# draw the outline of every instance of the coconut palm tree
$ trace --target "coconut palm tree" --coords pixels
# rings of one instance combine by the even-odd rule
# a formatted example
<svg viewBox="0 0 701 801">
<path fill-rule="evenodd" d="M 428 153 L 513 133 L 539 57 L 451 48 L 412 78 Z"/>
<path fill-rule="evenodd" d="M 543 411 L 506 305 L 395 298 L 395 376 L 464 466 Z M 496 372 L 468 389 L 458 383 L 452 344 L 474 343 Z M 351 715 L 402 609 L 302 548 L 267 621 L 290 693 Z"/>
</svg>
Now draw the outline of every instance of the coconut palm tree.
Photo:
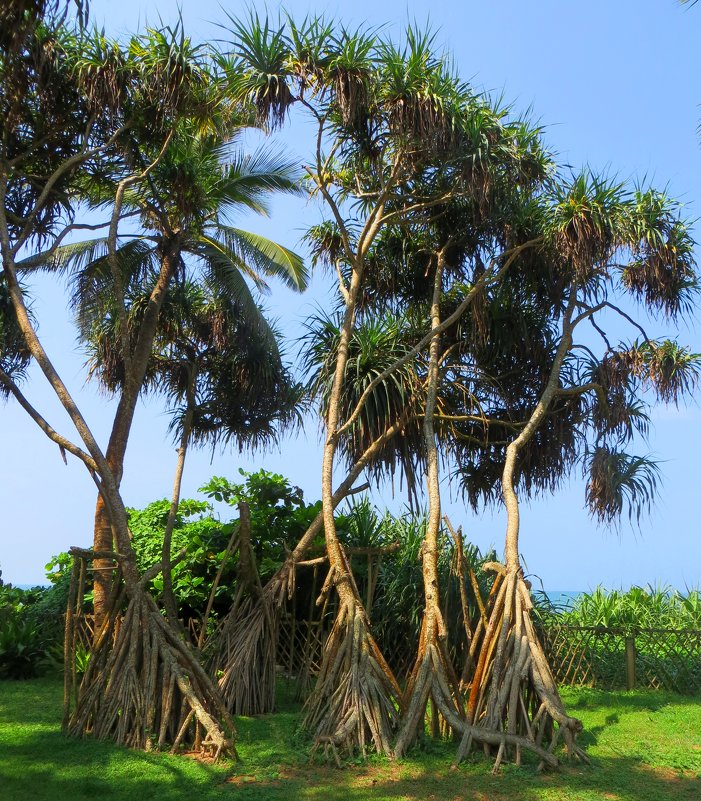
<svg viewBox="0 0 701 801">
<path fill-rule="evenodd" d="M 270 326 L 244 283 L 236 299 L 220 287 L 185 280 L 174 280 L 169 287 L 160 312 L 156 338 L 144 382 L 144 391 L 162 396 L 172 411 L 171 428 L 179 444 L 171 510 L 166 526 L 163 547 L 163 597 L 166 610 L 176 624 L 178 618 L 171 586 L 169 566 L 171 536 L 179 501 L 181 483 L 187 451 L 191 444 L 235 444 L 239 450 L 260 448 L 276 441 L 282 431 L 300 420 L 298 406 L 302 390 L 292 380 L 281 353 L 278 333 Z M 116 310 L 105 314 L 107 298 L 103 298 L 103 313 L 84 321 L 82 336 L 87 346 L 89 371 L 111 392 L 119 392 L 124 382 L 124 361 L 120 353 Z M 147 284 L 133 287 L 128 303 L 127 323 L 132 333 L 139 330 L 151 289 Z"/>
<path fill-rule="evenodd" d="M 81 338 L 89 337 L 96 319 L 113 317 L 113 340 L 103 342 L 104 360 L 91 373 L 120 398 L 105 456 L 119 481 L 137 399 L 144 384 L 153 344 L 158 333 L 159 315 L 169 285 L 191 274 L 226 294 L 251 316 L 258 314 L 245 280 L 251 280 L 260 290 L 267 290 L 266 277 L 277 277 L 299 292 L 306 286 L 307 274 L 301 259 L 289 250 L 264 237 L 231 226 L 231 218 L 244 210 L 266 213 L 266 197 L 277 191 L 296 191 L 296 174 L 292 163 L 275 152 L 262 150 L 244 157 L 237 148 L 237 128 L 228 130 L 228 139 L 222 141 L 224 121 L 217 119 L 214 133 L 202 132 L 190 125 L 180 125 L 161 154 L 145 153 L 143 143 L 131 143 L 141 159 L 154 164 L 146 180 L 126 189 L 112 174 L 107 181 L 99 175 L 87 188 L 87 199 L 93 207 L 109 207 L 113 214 L 111 230 L 105 237 L 67 245 L 31 257 L 19 265 L 24 269 L 44 269 L 68 273 Z M 113 537 L 110 522 L 102 500 L 98 499 L 95 521 L 94 550 L 111 550 Z M 98 624 L 102 621 L 111 590 L 108 571 L 101 570 L 95 588 L 95 613 Z M 116 221 L 127 217 L 139 218 L 136 232 L 115 236 Z M 132 315 L 130 303 L 140 302 L 143 314 Z M 147 285 L 148 296 L 140 290 Z"/>
</svg>

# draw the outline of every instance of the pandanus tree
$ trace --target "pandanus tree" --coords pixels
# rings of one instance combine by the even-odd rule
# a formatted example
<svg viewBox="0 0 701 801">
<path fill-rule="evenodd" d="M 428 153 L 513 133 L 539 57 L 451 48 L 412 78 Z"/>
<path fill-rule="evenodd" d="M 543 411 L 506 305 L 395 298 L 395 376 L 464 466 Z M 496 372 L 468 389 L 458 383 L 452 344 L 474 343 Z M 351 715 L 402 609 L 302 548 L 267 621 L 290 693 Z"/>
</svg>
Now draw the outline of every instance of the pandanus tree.
<svg viewBox="0 0 701 801">
<path fill-rule="evenodd" d="M 322 515 L 330 567 L 329 588 L 334 587 L 340 600 L 337 620 L 327 643 L 319 680 L 307 703 L 306 724 L 322 743 L 362 747 L 371 742 L 376 749 L 387 752 L 398 721 L 400 690 L 371 635 L 367 616 L 355 586 L 349 562 L 336 534 L 332 511 L 339 493 L 333 491 L 334 464 L 343 440 L 353 431 L 372 392 L 426 344 L 427 339 L 369 382 L 346 418 L 341 415 L 342 398 L 351 377 L 348 373 L 349 351 L 365 281 L 372 268 L 371 251 L 381 232 L 421 212 L 438 217 L 450 199 L 479 196 L 488 180 L 485 162 L 493 159 L 517 165 L 524 150 L 523 127 L 503 125 L 501 114 L 484 99 L 477 98 L 453 75 L 446 58 L 432 52 L 432 38 L 410 28 L 401 47 L 364 32 L 335 31 L 318 18 L 272 28 L 255 17 L 246 23 L 234 23 L 234 56 L 231 65 L 233 94 L 253 100 L 260 116 L 271 127 L 282 124 L 293 105 L 308 115 L 317 129 L 315 152 L 306 167 L 311 194 L 319 199 L 327 217 L 314 231 L 317 252 L 335 270 L 342 312 L 325 409 L 325 441 L 322 471 Z M 304 538 L 274 582 L 289 576 L 305 542 Z M 476 285 L 492 280 L 502 260 L 500 251 Z M 471 295 L 455 313 L 459 317 L 472 300 Z"/>
<path fill-rule="evenodd" d="M 692 388 L 699 374 L 699 358 L 674 342 L 650 339 L 627 304 L 638 300 L 646 313 L 661 313 L 673 320 L 688 309 L 697 282 L 691 237 L 676 204 L 663 194 L 650 189 L 631 190 L 585 173 L 558 185 L 542 197 L 542 246 L 530 255 L 531 268 L 523 273 L 520 292 L 514 289 L 507 298 L 497 290 L 481 319 L 490 335 L 463 355 L 467 367 L 484 375 L 481 411 L 490 425 L 466 417 L 447 447 L 457 462 L 466 492 L 473 504 L 501 496 L 507 515 L 504 565 L 494 565 L 496 577 L 487 624 L 480 630 L 481 645 L 471 679 L 465 717 L 452 717 L 449 703 L 440 707 L 453 729 L 462 734 L 458 761 L 477 743 L 496 750 L 496 765 L 510 756 L 518 762 L 524 749 L 535 751 L 545 765 L 556 765 L 555 744 L 563 741 L 570 755 L 585 756 L 575 742 L 582 723 L 566 714 L 531 617 L 532 602 L 519 557 L 519 494 L 552 491 L 575 466 L 583 464 L 588 477 L 586 490 L 588 507 L 598 519 L 610 523 L 627 507 L 634 515 L 651 502 L 655 489 L 655 468 L 647 459 L 628 455 L 622 449 L 647 428 L 645 389 L 662 401 L 675 401 Z M 618 328 L 620 320 L 645 340 L 613 347 L 606 330 Z M 533 276 L 550 274 L 553 280 L 529 297 L 528 272 Z M 603 346 L 599 349 L 580 333 L 582 324 L 588 322 Z M 519 315 L 511 305 L 516 301 L 522 307 Z"/>
<path fill-rule="evenodd" d="M 81 459 L 98 488 L 109 532 L 106 550 L 96 557 L 117 557 L 127 599 L 125 625 L 114 638 L 114 617 L 108 617 L 98 634 L 95 653 L 73 710 L 68 704 L 64 722 L 71 733 L 112 739 L 133 746 L 182 742 L 204 726 L 205 737 L 197 737 L 198 747 L 218 753 L 233 747 L 227 731 L 234 729 L 216 688 L 146 590 L 148 577 L 140 578 L 131 544 L 126 510 L 120 494 L 121 453 L 148 362 L 160 308 L 169 281 L 183 265 L 180 250 L 182 222 L 170 216 L 195 199 L 186 180 L 181 194 L 170 195 L 174 183 L 155 185 L 153 172 L 158 164 L 176 166 L 183 130 L 205 130 L 219 104 L 219 93 L 202 54 L 179 29 L 152 30 L 123 47 L 100 34 L 74 33 L 56 17 L 23 3 L 21 34 L 0 41 L 0 103 L 2 107 L 0 140 L 0 246 L 2 253 L 2 276 L 24 344 L 69 415 L 82 444 L 56 431 L 30 403 L 11 379 L 10 391 L 61 451 Z M 66 258 L 59 250 L 77 230 L 109 230 L 104 248 L 116 304 L 125 365 L 125 391 L 120 398 L 111 454 L 103 451 L 37 335 L 17 271 Z M 144 274 L 156 274 L 141 329 L 131 351 L 126 324 L 125 284 L 134 271 L 124 270 L 118 227 L 127 214 L 141 219 L 152 232 L 162 224 L 160 241 L 148 240 L 151 258 L 141 257 Z M 93 201 L 108 205 L 112 212 L 104 224 L 76 222 L 78 208 Z M 255 206 L 255 168 L 242 181 L 244 196 Z M 263 179 L 264 192 L 290 183 L 290 176 L 277 174 L 271 180 Z M 145 198 L 146 188 L 157 187 L 153 204 Z M 26 251 L 42 253 L 20 266 Z M 116 610 L 125 594 L 119 592 L 111 609 Z M 90 247 L 75 246 L 74 252 L 90 253 Z M 217 261 L 224 273 L 231 259 Z M 237 267 L 245 262 L 240 253 L 233 259 Z M 105 187 L 112 187 L 111 201 L 106 201 Z"/>
<path fill-rule="evenodd" d="M 243 715 L 273 710 L 275 702 L 275 670 L 280 609 L 295 589 L 295 567 L 317 540 L 323 528 L 323 515 L 319 512 L 277 572 L 259 593 L 234 606 L 208 645 L 211 655 L 211 671 L 219 676 L 220 686 L 232 711 Z M 353 485 L 364 472 L 371 477 L 392 473 L 410 463 L 410 453 L 406 452 L 401 460 L 397 458 L 397 447 L 405 438 L 416 417 L 413 411 L 411 387 L 416 385 L 413 375 L 414 365 L 409 364 L 398 377 L 377 386 L 355 436 L 343 440 L 342 451 L 347 473 L 332 496 L 335 508 L 347 497 L 367 488 L 367 484 Z M 357 328 L 349 347 L 349 371 L 357 380 L 348 384 L 344 408 L 351 411 L 365 386 L 410 348 L 404 327 L 389 317 L 385 320 L 373 320 Z M 307 396 L 320 402 L 322 413 L 326 406 L 339 338 L 339 321 L 337 317 L 321 314 L 308 321 L 303 360 L 303 367 L 308 376 Z"/>
<path fill-rule="evenodd" d="M 512 147 L 505 152 L 496 147 L 479 162 L 482 179 L 480 191 L 445 202 L 436 218 L 419 211 L 379 237 L 372 256 L 374 269 L 366 281 L 361 315 L 390 314 L 412 320 L 412 347 L 407 348 L 407 355 L 413 359 L 419 390 L 414 390 L 413 431 L 407 426 L 399 443 L 392 443 L 404 470 L 415 477 L 419 466 L 425 476 L 428 505 L 428 518 L 421 553 L 425 598 L 424 612 L 418 654 L 404 694 L 404 714 L 394 753 L 402 756 L 422 726 L 428 701 L 439 707 L 449 705 L 452 716 L 461 715 L 460 683 L 449 653 L 448 628 L 440 605 L 439 564 L 439 536 L 441 532 L 440 463 L 460 421 L 472 420 L 475 428 L 489 425 L 480 401 L 482 375 L 479 370 L 460 369 L 460 356 L 472 336 L 480 336 L 485 300 L 508 281 L 521 281 L 528 254 L 543 241 L 533 205 L 550 171 L 550 160 L 540 145 L 538 131 L 518 122 L 503 126 L 512 138 Z M 400 381 L 401 372 L 390 367 L 391 380 Z"/>
<path fill-rule="evenodd" d="M 439 454 L 449 464 L 455 458 L 466 495 L 477 509 L 503 486 L 503 461 L 513 440 L 521 455 L 517 481 L 525 492 L 551 491 L 568 471 L 583 461 L 590 467 L 587 501 L 599 520 L 612 520 L 628 503 L 634 514 L 650 502 L 655 484 L 655 466 L 644 458 L 632 457 L 618 449 L 637 433 L 645 433 L 647 418 L 639 393 L 646 382 L 659 387 L 661 399 L 673 399 L 693 386 L 699 361 L 677 344 L 650 342 L 625 351 L 624 367 L 607 340 L 601 321 L 593 320 L 594 330 L 601 334 L 607 351 L 597 360 L 591 348 L 571 343 L 556 398 L 545 402 L 547 412 L 538 425 L 529 425 L 534 406 L 538 406 L 563 334 L 556 323 L 568 292 L 566 263 L 551 232 L 568 203 L 611 205 L 611 218 L 620 221 L 619 240 L 608 257 L 616 264 L 623 250 L 631 257 L 622 271 L 622 284 L 654 309 L 662 308 L 672 316 L 686 308 L 696 280 L 690 255 L 691 239 L 674 203 L 653 190 L 626 195 L 623 190 L 581 177 L 552 196 L 549 183 L 532 182 L 526 191 L 513 180 L 520 205 L 501 203 L 511 217 L 501 219 L 510 233 L 538 244 L 520 251 L 498 282 L 485 286 L 460 319 L 447 329 L 441 325 L 441 307 L 450 314 L 471 285 L 463 273 L 470 263 L 479 274 L 485 255 L 480 249 L 498 229 L 498 215 L 485 225 L 481 241 L 476 234 L 479 215 L 462 210 L 459 223 L 449 212 L 434 224 L 430 238 L 418 220 L 376 247 L 375 270 L 366 283 L 366 302 L 371 310 L 404 303 L 426 308 L 429 292 L 433 331 L 428 354 L 422 354 L 416 369 L 424 379 L 424 443 L 413 441 L 410 450 L 426 468 L 429 514 L 422 556 L 426 602 L 418 658 L 406 689 L 403 721 L 394 752 L 402 756 L 422 724 L 429 697 L 454 730 L 464 735 L 460 759 L 473 741 L 505 751 L 535 750 L 546 764 L 557 764 L 551 750 L 542 746 L 544 735 L 552 736 L 554 718 L 571 752 L 581 754 L 573 740 L 579 725 L 563 709 L 538 644 L 522 645 L 517 675 L 534 671 L 520 700 L 511 685 L 491 699 L 503 716 L 484 713 L 498 626 L 479 623 L 462 677 L 472 682 L 467 711 L 447 650 L 447 633 L 441 610 L 435 546 L 440 524 Z M 542 707 L 532 709 L 537 727 L 515 717 L 535 698 L 545 698 Z M 529 601 L 524 600 L 518 630 L 533 635 Z M 589 300 L 600 316 L 607 307 L 631 321 L 617 306 L 598 306 L 595 292 L 605 291 L 599 283 Z M 506 568 L 500 570 L 491 602 L 498 603 L 506 590 L 501 581 Z M 651 250 L 652 241 L 671 262 L 666 268 Z M 593 393 L 596 404 L 583 405 L 580 394 Z M 508 702 L 517 705 L 510 718 L 504 711 Z M 668 381 L 662 378 L 661 362 L 667 364 Z M 514 536 L 511 528 L 509 542 L 514 560 Z"/>
</svg>

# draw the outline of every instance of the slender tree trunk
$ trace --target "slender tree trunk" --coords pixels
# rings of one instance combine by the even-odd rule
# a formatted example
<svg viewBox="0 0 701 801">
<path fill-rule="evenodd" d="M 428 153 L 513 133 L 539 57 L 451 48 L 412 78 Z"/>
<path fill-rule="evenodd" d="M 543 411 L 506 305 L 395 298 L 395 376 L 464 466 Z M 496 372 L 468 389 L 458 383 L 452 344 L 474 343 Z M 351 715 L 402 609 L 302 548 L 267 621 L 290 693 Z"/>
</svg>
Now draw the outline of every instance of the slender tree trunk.
<svg viewBox="0 0 701 801">
<path fill-rule="evenodd" d="M 340 397 L 343 388 L 356 307 L 363 271 L 362 259 L 358 257 L 354 263 L 340 337 L 333 382 L 328 405 L 326 438 L 322 466 L 322 511 L 329 567 L 328 588 L 335 587 L 340 600 L 335 622 L 324 649 L 321 670 L 314 688 L 307 701 L 304 724 L 315 736 L 317 745 L 332 750 L 338 760 L 337 747 L 342 746 L 352 751 L 359 748 L 362 754 L 370 742 L 378 752 L 390 754 L 392 736 L 397 724 L 401 692 L 370 631 L 370 624 L 355 583 L 349 561 L 337 535 L 334 516 L 333 479 L 334 462 L 339 438 Z"/>
<path fill-rule="evenodd" d="M 108 516 L 128 599 L 128 606 L 121 626 L 116 632 L 114 615 L 100 627 L 74 709 L 66 708 L 67 731 L 76 736 L 95 736 L 131 746 L 146 747 L 154 743 L 156 722 L 159 730 L 158 745 L 173 741 L 174 747 L 192 736 L 194 720 L 207 732 L 201 747 L 215 755 L 235 751 L 229 735 L 234 733 L 233 724 L 219 695 L 193 655 L 172 631 L 144 586 L 149 576 L 139 576 L 129 530 L 127 513 L 119 491 L 120 473 L 115 474 L 70 393 L 55 369 L 33 327 L 18 280 L 4 217 L 0 211 L 0 241 L 4 274 L 15 313 L 27 347 L 72 421 L 88 453 L 72 447 L 71 451 L 83 461 L 97 485 Z M 37 413 L 32 417 L 50 437 L 53 433 Z M 147 363 L 151 345 L 141 340 L 141 349 Z M 4 207 L 4 184 L 0 183 L 0 209 Z M 159 307 L 154 303 L 155 317 Z"/>
<path fill-rule="evenodd" d="M 172 536 L 177 516 L 180 499 L 182 480 L 195 411 L 194 384 L 197 375 L 193 375 L 186 392 L 187 406 L 183 421 L 177 458 L 171 501 L 165 528 L 162 549 L 162 570 L 163 586 L 162 597 L 167 616 L 174 627 L 180 628 L 178 608 L 173 589 L 171 556 Z"/>
<path fill-rule="evenodd" d="M 433 699 L 434 714 L 437 707 L 434 685 L 440 683 L 442 689 L 440 695 L 451 699 L 458 694 L 458 682 L 447 651 L 447 632 L 440 605 L 440 592 L 438 568 L 438 542 L 441 518 L 441 504 L 438 453 L 434 422 L 440 373 L 440 335 L 435 333 L 430 342 L 428 371 L 426 387 L 426 401 L 423 428 L 427 464 L 426 481 L 429 505 L 426 531 L 422 548 L 422 567 L 425 601 L 424 614 L 416 661 L 405 692 L 405 713 L 395 748 L 395 757 L 403 756 L 423 725 L 429 698 Z M 431 329 L 435 332 L 441 324 L 440 309 L 444 264 L 442 251 L 437 259 L 431 310 Z M 453 704 L 455 716 L 460 714 L 458 702 Z"/>
</svg>

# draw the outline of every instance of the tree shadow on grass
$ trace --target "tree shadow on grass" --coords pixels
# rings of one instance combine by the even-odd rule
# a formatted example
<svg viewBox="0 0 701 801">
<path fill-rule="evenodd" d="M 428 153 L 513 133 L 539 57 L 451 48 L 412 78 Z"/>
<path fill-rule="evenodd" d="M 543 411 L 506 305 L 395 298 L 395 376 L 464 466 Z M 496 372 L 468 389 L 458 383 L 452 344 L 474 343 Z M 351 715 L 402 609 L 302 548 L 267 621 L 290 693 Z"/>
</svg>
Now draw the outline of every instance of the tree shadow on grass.
<svg viewBox="0 0 701 801">
<path fill-rule="evenodd" d="M 238 776 L 227 776 L 226 768 L 209 766 L 181 757 L 136 752 L 99 742 L 69 740 L 55 732 L 28 735 L 19 742 L 4 746 L 0 755 L 0 798 L 4 801 L 170 801 L 224 801 L 386 801 L 628 801 L 699 801 L 701 797 L 701 778 L 669 769 L 654 769 L 637 759 L 626 757 L 597 758 L 592 766 L 569 764 L 556 773 L 537 774 L 533 763 L 517 768 L 507 765 L 496 777 L 490 774 L 491 763 L 479 756 L 457 770 L 450 771 L 451 744 L 398 764 L 379 759 L 340 770 L 323 765 L 281 766 L 276 774 L 263 770 L 245 772 L 245 764 L 234 769 Z"/>
<path fill-rule="evenodd" d="M 592 766 L 567 766 L 555 773 L 537 774 L 532 767 L 517 768 L 506 765 L 497 776 L 490 774 L 491 762 L 471 763 L 452 772 L 446 764 L 434 767 L 405 763 L 401 765 L 380 765 L 362 769 L 354 767 L 343 770 L 326 768 L 276 781 L 254 781 L 236 785 L 236 801 L 373 801 L 698 801 L 701 797 L 701 781 L 698 777 L 667 771 L 654 770 L 634 759 L 622 758 L 599 760 Z"/>
<path fill-rule="evenodd" d="M 173 757 L 163 754 L 148 754 L 91 740 L 71 740 L 55 731 L 29 733 L 11 742 L 5 741 L 0 744 L 0 800 L 5 801 L 139 801 L 150 799 L 161 801 L 179 801 L 190 798 L 206 801 L 222 798 L 216 791 L 226 777 L 224 768 L 206 765 L 183 757 Z"/>
<path fill-rule="evenodd" d="M 691 706 L 698 707 L 701 703 L 701 695 L 684 695 L 658 690 L 636 690 L 631 692 L 623 691 L 612 692 L 587 688 L 560 688 L 566 707 L 575 714 L 577 710 L 595 711 L 601 709 L 619 708 L 619 709 L 655 712 L 672 704 L 676 706 Z"/>
<path fill-rule="evenodd" d="M 580 709 L 587 725 L 581 740 L 591 746 L 593 766 L 567 765 L 559 772 L 539 776 L 532 760 L 519 769 L 506 765 L 498 776 L 491 776 L 491 762 L 478 755 L 454 772 L 449 769 L 456 745 L 427 741 L 404 762 L 392 763 L 378 758 L 340 770 L 323 765 L 307 765 L 308 745 L 295 734 L 299 716 L 295 710 L 238 721 L 241 764 L 210 766 L 186 758 L 138 752 L 95 741 L 66 739 L 58 730 L 57 712 L 60 708 L 60 687 L 38 683 L 0 688 L 0 801 L 230 801 L 425 801 L 600 801 L 701 801 L 701 742 L 695 738 L 697 716 L 688 709 L 655 715 L 669 705 L 698 704 L 698 700 L 670 694 L 608 693 L 569 690 L 567 701 L 575 713 Z M 654 721 L 654 730 L 648 725 L 634 731 L 650 743 L 641 745 L 627 719 L 640 717 Z M 647 747 L 655 749 L 658 768 L 651 768 Z"/>
</svg>

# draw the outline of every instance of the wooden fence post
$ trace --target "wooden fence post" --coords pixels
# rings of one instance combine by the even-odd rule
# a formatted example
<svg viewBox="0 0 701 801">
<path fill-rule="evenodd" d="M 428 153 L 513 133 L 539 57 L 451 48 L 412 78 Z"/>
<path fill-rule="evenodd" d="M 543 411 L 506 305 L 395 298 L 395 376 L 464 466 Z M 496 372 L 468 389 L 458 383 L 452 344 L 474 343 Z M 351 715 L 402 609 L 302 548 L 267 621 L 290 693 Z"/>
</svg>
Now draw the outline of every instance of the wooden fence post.
<svg viewBox="0 0 701 801">
<path fill-rule="evenodd" d="M 626 686 L 627 690 L 631 690 L 635 689 L 636 683 L 636 654 L 635 639 L 631 636 L 627 636 L 625 639 L 626 675 Z"/>
</svg>

